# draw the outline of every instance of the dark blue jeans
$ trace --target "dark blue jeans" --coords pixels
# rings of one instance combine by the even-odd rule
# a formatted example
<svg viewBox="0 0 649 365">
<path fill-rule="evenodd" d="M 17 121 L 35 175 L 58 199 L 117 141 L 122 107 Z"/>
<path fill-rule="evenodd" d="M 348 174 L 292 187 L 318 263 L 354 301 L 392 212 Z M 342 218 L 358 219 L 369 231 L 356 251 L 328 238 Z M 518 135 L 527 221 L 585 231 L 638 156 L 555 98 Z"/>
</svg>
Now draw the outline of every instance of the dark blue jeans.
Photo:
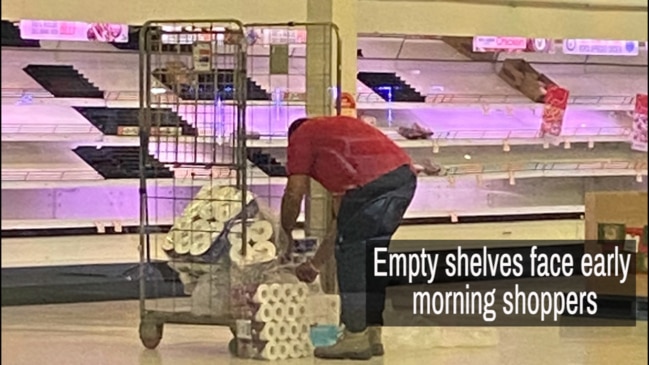
<svg viewBox="0 0 649 365">
<path fill-rule="evenodd" d="M 376 278 L 371 275 L 374 266 L 372 254 L 377 247 L 389 247 L 391 239 L 413 198 L 417 183 L 416 176 L 408 166 L 402 166 L 364 186 L 347 192 L 342 199 L 337 219 L 338 235 L 335 250 L 337 273 L 341 302 L 341 319 L 347 330 L 354 332 L 361 332 L 368 326 L 382 325 L 382 318 L 385 302 L 385 292 L 389 278 Z"/>
</svg>

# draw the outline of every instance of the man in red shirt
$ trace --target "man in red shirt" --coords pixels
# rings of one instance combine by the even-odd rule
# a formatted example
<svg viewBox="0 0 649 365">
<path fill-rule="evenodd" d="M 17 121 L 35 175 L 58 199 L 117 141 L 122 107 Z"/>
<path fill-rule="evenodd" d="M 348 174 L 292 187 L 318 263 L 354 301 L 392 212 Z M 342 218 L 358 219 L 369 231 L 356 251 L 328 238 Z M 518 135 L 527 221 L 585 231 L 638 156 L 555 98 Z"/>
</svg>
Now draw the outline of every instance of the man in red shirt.
<svg viewBox="0 0 649 365">
<path fill-rule="evenodd" d="M 376 247 L 387 247 L 414 195 L 417 179 L 410 157 L 380 130 L 356 118 L 338 116 L 299 119 L 290 126 L 287 159 L 288 182 L 282 201 L 281 221 L 283 229 L 290 238 L 300 211 L 302 199 L 308 191 L 311 177 L 332 193 L 334 209 L 332 218 L 336 218 L 336 227 L 321 244 L 312 260 L 298 267 L 296 272 L 301 281 L 312 282 L 316 278 L 322 265 L 335 253 L 341 301 L 341 320 L 345 327 L 344 335 L 334 346 L 315 349 L 315 357 L 342 359 L 343 358 L 366 359 L 384 354 L 380 334 L 387 281 L 371 277 L 366 270 L 372 270 L 371 262 L 366 260 Z"/>
</svg>

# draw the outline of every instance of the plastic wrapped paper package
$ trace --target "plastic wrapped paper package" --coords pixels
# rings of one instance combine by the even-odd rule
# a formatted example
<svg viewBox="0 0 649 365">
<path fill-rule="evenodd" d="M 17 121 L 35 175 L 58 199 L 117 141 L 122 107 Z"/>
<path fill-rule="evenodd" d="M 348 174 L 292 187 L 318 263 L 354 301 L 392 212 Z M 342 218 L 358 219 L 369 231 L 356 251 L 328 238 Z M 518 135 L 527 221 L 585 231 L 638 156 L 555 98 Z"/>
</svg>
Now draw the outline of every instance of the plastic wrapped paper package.
<svg viewBox="0 0 649 365">
<path fill-rule="evenodd" d="M 186 294 L 192 295 L 192 312 L 197 315 L 230 316 L 234 313 L 232 300 L 233 292 L 251 284 L 258 285 L 277 264 L 275 258 L 277 250 L 275 246 L 278 242 L 278 220 L 268 208 L 264 207 L 256 200 L 249 199 L 249 204 L 234 216 L 232 222 L 220 222 L 212 220 L 209 214 L 203 212 L 203 217 L 197 216 L 200 211 L 197 207 L 206 205 L 199 199 L 238 197 L 236 188 L 211 186 L 206 185 L 199 193 L 198 198 L 188 206 L 183 215 L 177 219 L 178 225 L 190 231 L 182 235 L 171 230 L 165 243 L 176 238 L 185 238 L 195 236 L 190 229 L 197 226 L 203 231 L 213 230 L 211 248 L 202 248 L 193 252 L 201 252 L 202 256 L 190 255 L 189 251 L 184 255 L 170 255 L 169 266 L 178 273 Z M 244 263 L 234 264 L 230 258 L 232 250 L 227 239 L 227 232 L 244 219 L 263 222 L 255 224 L 257 235 L 265 240 L 257 249 L 257 253 L 262 252 L 266 261 L 262 263 Z M 210 222 L 209 226 L 201 222 Z M 255 253 L 253 249 L 248 255 Z"/>
<path fill-rule="evenodd" d="M 180 255 L 170 255 L 170 267 L 178 272 L 186 293 L 191 295 L 191 310 L 194 315 L 228 318 L 236 324 L 237 355 L 242 358 L 283 359 L 304 357 L 312 354 L 307 298 L 312 292 L 322 293 L 318 284 L 308 286 L 299 282 L 295 276 L 293 266 L 282 267 L 277 259 L 277 254 L 285 251 L 288 240 L 280 234 L 278 218 L 256 200 L 251 202 L 240 212 L 224 212 L 217 214 L 220 207 L 212 203 L 193 203 L 194 209 L 185 209 L 190 216 L 180 218 L 184 228 L 197 225 L 206 233 L 201 236 L 190 232 L 180 234 L 169 234 L 171 240 L 177 237 L 197 237 L 203 239 L 212 230 L 218 231 L 218 236 L 211 234 L 212 243 L 209 249 L 201 240 L 201 247 L 193 247 L 193 243 L 181 245 L 184 251 L 191 246 L 187 253 Z M 201 190 L 200 199 L 227 194 L 235 194 L 231 188 L 211 187 L 212 191 L 207 188 Z M 241 249 L 245 244 L 248 249 L 244 258 Z M 241 233 L 244 228 L 247 233 L 245 242 Z M 224 216 L 232 216 L 229 221 L 222 222 Z"/>
</svg>

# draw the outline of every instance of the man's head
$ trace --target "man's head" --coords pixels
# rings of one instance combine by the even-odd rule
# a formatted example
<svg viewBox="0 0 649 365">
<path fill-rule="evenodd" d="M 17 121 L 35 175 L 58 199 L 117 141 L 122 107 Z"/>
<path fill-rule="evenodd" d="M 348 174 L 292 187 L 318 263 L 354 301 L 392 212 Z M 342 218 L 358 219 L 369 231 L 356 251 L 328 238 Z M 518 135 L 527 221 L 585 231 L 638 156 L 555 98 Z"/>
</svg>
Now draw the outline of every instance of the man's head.
<svg viewBox="0 0 649 365">
<path fill-rule="evenodd" d="M 293 133 L 302 125 L 307 121 L 310 119 L 306 118 L 301 118 L 292 122 L 288 130 L 288 138 L 290 138 Z"/>
</svg>

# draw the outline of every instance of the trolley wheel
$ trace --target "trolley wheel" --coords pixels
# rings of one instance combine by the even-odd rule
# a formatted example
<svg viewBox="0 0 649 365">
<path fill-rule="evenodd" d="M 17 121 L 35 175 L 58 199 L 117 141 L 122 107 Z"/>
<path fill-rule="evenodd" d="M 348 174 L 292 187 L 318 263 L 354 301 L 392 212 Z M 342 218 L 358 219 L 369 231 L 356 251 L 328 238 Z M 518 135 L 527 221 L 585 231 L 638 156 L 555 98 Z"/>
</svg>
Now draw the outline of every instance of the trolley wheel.
<svg viewBox="0 0 649 365">
<path fill-rule="evenodd" d="M 228 349 L 231 355 L 236 356 L 238 356 L 238 344 L 236 336 L 236 326 L 230 326 L 230 330 L 233 337 L 229 342 L 228 345 Z"/>
<path fill-rule="evenodd" d="M 236 356 L 238 356 L 238 347 L 237 340 L 238 339 L 235 338 L 231 339 L 228 345 L 228 349 L 231 355 Z"/>
<path fill-rule="evenodd" d="M 139 329 L 139 334 L 142 344 L 148 349 L 154 349 L 158 346 L 161 341 L 163 333 L 163 324 L 149 321 L 141 321 Z"/>
</svg>

